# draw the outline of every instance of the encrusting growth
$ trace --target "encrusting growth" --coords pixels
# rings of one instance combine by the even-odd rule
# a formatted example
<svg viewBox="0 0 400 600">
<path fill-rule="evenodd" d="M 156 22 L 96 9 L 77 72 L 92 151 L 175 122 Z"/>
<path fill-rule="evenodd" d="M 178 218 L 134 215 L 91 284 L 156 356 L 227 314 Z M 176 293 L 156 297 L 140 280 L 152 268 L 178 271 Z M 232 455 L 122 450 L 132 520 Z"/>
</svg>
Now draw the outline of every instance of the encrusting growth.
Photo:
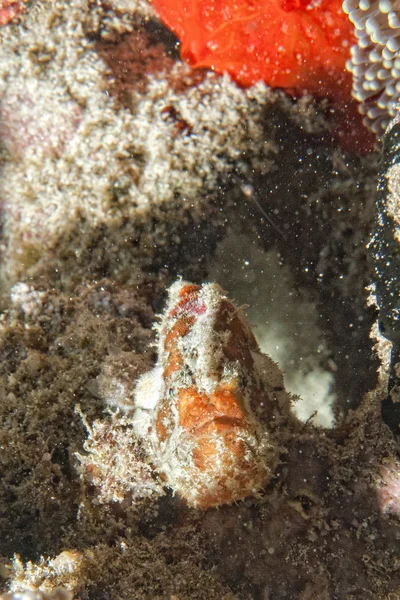
<svg viewBox="0 0 400 600">
<path fill-rule="evenodd" d="M 168 303 L 158 328 L 158 360 L 155 368 L 140 379 L 136 389 L 134 427 L 138 435 L 143 439 L 152 462 L 165 477 L 168 485 L 192 506 L 203 508 L 234 502 L 258 491 L 271 479 L 287 434 L 290 415 L 290 398 L 284 388 L 282 373 L 273 361 L 261 353 L 254 336 L 242 313 L 224 294 L 218 285 L 210 283 L 199 286 L 179 280 L 170 287 Z"/>
<path fill-rule="evenodd" d="M 376 205 L 376 214 L 373 235 L 369 245 L 373 261 L 376 298 L 379 308 L 379 320 L 381 332 L 392 344 L 390 374 L 388 390 L 390 395 L 382 402 L 382 413 L 383 419 L 394 431 L 398 432 L 400 425 L 400 403 L 391 397 L 390 391 L 398 394 L 400 383 L 400 375 L 398 366 L 400 362 L 400 286 L 399 281 L 400 259 L 400 213 L 399 190 L 400 158 L 400 127 L 398 115 L 390 124 L 383 137 L 381 171 L 378 180 L 378 193 Z"/>
</svg>

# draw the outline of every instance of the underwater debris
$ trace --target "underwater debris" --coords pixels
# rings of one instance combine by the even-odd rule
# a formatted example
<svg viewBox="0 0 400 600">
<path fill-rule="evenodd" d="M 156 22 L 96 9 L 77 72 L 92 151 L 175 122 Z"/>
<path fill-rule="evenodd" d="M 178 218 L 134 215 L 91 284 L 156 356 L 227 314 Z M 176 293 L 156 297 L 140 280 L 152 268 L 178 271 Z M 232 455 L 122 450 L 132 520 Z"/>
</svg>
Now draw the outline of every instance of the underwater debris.
<svg viewBox="0 0 400 600">
<path fill-rule="evenodd" d="M 186 499 L 189 505 L 204 508 L 233 502 L 255 493 L 271 479 L 287 434 L 287 427 L 290 417 L 290 399 L 283 385 L 283 376 L 277 365 L 268 357 L 262 354 L 249 326 L 238 308 L 227 298 L 217 284 L 195 285 L 179 280 L 169 288 L 169 300 L 159 328 L 158 361 L 154 369 L 140 378 L 136 391 L 134 427 L 147 446 L 150 458 L 157 468 L 165 475 L 168 485 Z"/>
</svg>

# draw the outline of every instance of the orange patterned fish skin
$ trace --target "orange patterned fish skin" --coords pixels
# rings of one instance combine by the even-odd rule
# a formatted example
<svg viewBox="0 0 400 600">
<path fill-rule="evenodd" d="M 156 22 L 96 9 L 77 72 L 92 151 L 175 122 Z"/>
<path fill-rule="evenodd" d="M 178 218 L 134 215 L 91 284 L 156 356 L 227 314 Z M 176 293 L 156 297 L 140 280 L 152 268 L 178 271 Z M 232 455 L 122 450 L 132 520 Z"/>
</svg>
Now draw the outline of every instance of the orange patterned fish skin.
<svg viewBox="0 0 400 600">
<path fill-rule="evenodd" d="M 19 1 L 11 0 L 0 0 L 0 26 L 1 26 L 6 24 L 16 17 L 22 12 L 23 8 L 23 0 L 17 0 Z"/>
<path fill-rule="evenodd" d="M 241 86 L 249 86 L 261 80 L 273 87 L 280 87 L 295 92 L 309 92 L 316 95 L 345 99 L 350 99 L 351 76 L 346 70 L 346 62 L 349 58 L 351 45 L 355 42 L 353 27 L 342 9 L 342 0 L 235 0 L 153 0 L 152 4 L 163 22 L 177 35 L 181 43 L 181 57 L 193 67 L 206 67 L 221 73 L 227 72 Z"/>
<path fill-rule="evenodd" d="M 290 417 L 290 399 L 283 386 L 282 374 L 276 364 L 261 352 L 250 328 L 241 312 L 223 293 L 218 285 L 211 283 L 200 286 L 177 280 L 169 289 L 169 299 L 158 329 L 158 361 L 153 370 L 140 379 L 136 390 L 134 427 L 147 448 L 151 461 L 164 476 L 168 485 L 192 506 L 204 509 L 239 500 L 260 490 L 271 478 L 278 462 Z"/>
</svg>

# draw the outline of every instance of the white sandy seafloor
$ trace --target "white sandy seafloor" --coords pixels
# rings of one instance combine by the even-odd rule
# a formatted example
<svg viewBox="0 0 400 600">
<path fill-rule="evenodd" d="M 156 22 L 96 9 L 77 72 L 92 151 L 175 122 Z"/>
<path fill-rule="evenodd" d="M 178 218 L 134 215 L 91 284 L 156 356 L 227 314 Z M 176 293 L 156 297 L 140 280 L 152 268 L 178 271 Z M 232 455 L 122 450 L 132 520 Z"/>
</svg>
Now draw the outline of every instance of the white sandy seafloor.
<svg viewBox="0 0 400 600">
<path fill-rule="evenodd" d="M 254 329 L 254 333 L 262 351 L 278 363 L 284 373 L 285 386 L 297 399 L 292 407 L 298 417 L 305 421 L 317 411 L 313 419 L 319 426 L 330 427 L 333 423 L 333 415 L 331 407 L 335 397 L 331 390 L 334 380 L 333 373 L 321 368 L 321 358 L 329 354 L 327 346 L 317 322 L 317 307 L 308 296 L 306 291 L 296 289 L 290 270 L 283 262 L 277 249 L 264 252 L 250 237 L 231 234 L 218 247 L 209 275 L 210 279 L 218 282 L 239 305 L 244 305 L 246 315 Z"/>
<path fill-rule="evenodd" d="M 106 3 L 56 0 L 28 3 L 20 21 L 1 28 L 0 77 L 1 258 L 0 373 L 0 599 L 21 600 L 179 600 L 388 599 L 400 597 L 399 564 L 400 469 L 394 437 L 380 419 L 380 403 L 386 393 L 389 347 L 374 328 L 379 354 L 368 336 L 377 312 L 366 304 L 371 270 L 365 253 L 374 211 L 377 154 L 361 158 L 332 143 L 325 107 L 309 97 L 295 100 L 262 84 L 241 91 L 227 76 L 194 72 L 180 62 L 165 32 L 148 3 L 123 0 Z M 216 281 L 246 314 L 262 349 L 281 365 L 288 390 L 297 398 L 294 409 L 304 423 L 284 451 L 275 476 L 259 494 L 238 503 L 203 512 L 188 508 L 154 469 L 134 433 L 129 415 L 117 410 L 133 404 L 135 383 L 156 361 L 154 324 L 165 303 L 166 290 L 178 276 L 195 282 Z M 261 211 L 241 193 L 242 184 L 265 191 Z M 128 80 L 130 56 L 133 70 L 146 67 L 139 85 Z M 127 60 L 122 76 L 105 51 Z M 277 232 L 263 219 L 263 210 L 278 224 Z M 146 60 L 139 61 L 134 49 L 142 48 Z"/>
</svg>

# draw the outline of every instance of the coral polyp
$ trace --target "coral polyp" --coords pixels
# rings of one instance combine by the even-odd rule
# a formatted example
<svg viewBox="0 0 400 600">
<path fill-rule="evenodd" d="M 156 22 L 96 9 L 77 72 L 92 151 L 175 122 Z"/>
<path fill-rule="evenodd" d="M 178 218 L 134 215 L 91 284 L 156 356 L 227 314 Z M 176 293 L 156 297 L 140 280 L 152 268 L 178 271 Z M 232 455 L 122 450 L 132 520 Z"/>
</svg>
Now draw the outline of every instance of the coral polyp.
<svg viewBox="0 0 400 600">
<path fill-rule="evenodd" d="M 354 23 L 357 42 L 351 49 L 351 57 L 347 66 L 353 77 L 353 84 L 352 89 L 353 95 L 360 103 L 359 107 L 365 123 L 378 137 L 382 137 L 390 120 L 395 114 L 395 108 L 400 96 L 400 59 L 399 55 L 400 43 L 400 29 L 399 4 L 398 0 L 345 0 L 343 7 L 344 11 L 348 13 L 350 20 Z"/>
</svg>

